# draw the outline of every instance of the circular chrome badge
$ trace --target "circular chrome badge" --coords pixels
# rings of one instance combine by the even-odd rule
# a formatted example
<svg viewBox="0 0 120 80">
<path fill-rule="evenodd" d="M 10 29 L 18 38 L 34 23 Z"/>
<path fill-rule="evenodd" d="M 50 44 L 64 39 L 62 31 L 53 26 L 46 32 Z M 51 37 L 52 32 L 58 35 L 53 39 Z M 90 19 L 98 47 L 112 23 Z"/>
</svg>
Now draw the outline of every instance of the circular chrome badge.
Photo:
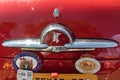
<svg viewBox="0 0 120 80">
<path fill-rule="evenodd" d="M 75 63 L 75 66 L 78 71 L 82 73 L 95 73 L 99 71 L 101 66 L 100 65 L 100 64 L 97 60 L 93 58 L 85 57 L 86 58 L 82 58 L 78 59 Z"/>
<path fill-rule="evenodd" d="M 20 69 L 27 70 L 32 70 L 34 72 L 39 71 L 37 70 L 41 67 L 41 63 L 42 64 L 40 59 L 38 55 L 37 57 L 37 55 L 30 52 L 23 52 L 15 56 L 15 58 L 13 60 L 13 65 L 16 70 Z"/>
</svg>

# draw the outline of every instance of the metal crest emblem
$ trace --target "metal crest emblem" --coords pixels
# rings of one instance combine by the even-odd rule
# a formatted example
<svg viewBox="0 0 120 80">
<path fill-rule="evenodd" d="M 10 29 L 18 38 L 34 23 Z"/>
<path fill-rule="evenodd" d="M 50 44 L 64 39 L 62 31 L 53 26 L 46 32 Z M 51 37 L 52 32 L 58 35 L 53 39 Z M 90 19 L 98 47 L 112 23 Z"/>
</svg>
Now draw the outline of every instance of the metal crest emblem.
<svg viewBox="0 0 120 80">
<path fill-rule="evenodd" d="M 40 68 L 41 64 L 41 62 L 40 58 L 36 55 L 30 52 L 23 52 L 15 56 L 15 58 L 13 60 L 13 65 L 16 70 L 20 69 L 25 70 L 30 70 L 35 72 L 36 71 Z"/>
<path fill-rule="evenodd" d="M 53 12 L 53 16 L 56 18 L 60 16 L 60 12 L 58 8 L 55 8 Z"/>
<path fill-rule="evenodd" d="M 84 73 L 96 73 L 100 70 L 101 66 L 99 62 L 95 59 L 94 58 L 84 57 L 86 58 L 81 58 L 76 61 L 75 63 L 75 67 L 79 72 Z"/>
<path fill-rule="evenodd" d="M 59 37 L 61 33 L 57 33 L 53 32 L 53 42 L 54 42 L 58 43 L 59 41 Z"/>
<path fill-rule="evenodd" d="M 2 44 L 3 46 L 8 47 L 15 47 L 23 49 L 21 50 L 36 51 L 40 51 L 45 52 L 43 51 L 52 52 L 58 53 L 56 52 L 65 52 L 70 51 L 68 52 L 75 51 L 92 51 L 96 49 L 97 48 L 105 48 L 116 47 L 118 46 L 118 42 L 114 40 L 110 39 L 99 39 L 89 38 L 91 39 L 87 38 L 76 38 L 74 34 L 71 29 L 64 25 L 58 24 L 51 24 L 47 26 L 46 27 L 41 33 L 39 38 L 27 38 L 15 39 L 5 40 Z M 59 16 L 59 12 L 58 9 L 55 9 L 54 11 L 54 15 L 57 16 Z M 61 37 L 61 35 L 63 35 L 64 33 L 65 37 Z M 60 43 L 65 43 L 61 45 L 57 45 Z M 51 44 L 52 41 L 53 43 L 54 41 L 55 45 Z M 48 40 L 49 40 L 48 42 L 44 42 Z M 50 37 L 49 35 L 50 33 Z"/>
</svg>

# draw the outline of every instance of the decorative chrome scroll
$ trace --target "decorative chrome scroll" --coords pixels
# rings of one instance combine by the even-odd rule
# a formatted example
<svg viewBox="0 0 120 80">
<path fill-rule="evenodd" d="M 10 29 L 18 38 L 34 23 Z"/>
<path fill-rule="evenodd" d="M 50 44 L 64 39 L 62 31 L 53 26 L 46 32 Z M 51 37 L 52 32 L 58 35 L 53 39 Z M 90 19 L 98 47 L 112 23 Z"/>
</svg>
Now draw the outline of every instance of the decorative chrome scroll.
<svg viewBox="0 0 120 80">
<path fill-rule="evenodd" d="M 50 24 L 52 25 L 48 25 L 42 32 L 40 36 L 40 38 L 31 38 L 21 39 L 17 39 L 7 40 L 2 43 L 3 46 L 8 47 L 17 47 L 22 49 L 23 50 L 39 51 L 43 51 L 56 52 L 73 51 L 91 51 L 95 49 L 96 48 L 107 48 L 114 47 L 118 46 L 118 42 L 114 41 L 116 40 L 106 39 L 98 39 L 100 38 L 96 39 L 76 39 L 74 36 L 73 32 L 68 28 L 62 25 L 58 24 Z M 58 31 L 64 34 L 65 34 L 69 41 L 69 43 L 65 43 L 64 45 L 60 46 L 56 46 L 52 45 L 52 46 L 46 43 L 44 43 L 45 38 L 46 34 L 47 36 L 49 32 L 53 32 L 51 31 L 55 32 L 53 31 Z M 52 41 L 56 43 L 60 42 L 59 38 L 60 34 L 61 33 L 55 33 L 54 32 Z"/>
<path fill-rule="evenodd" d="M 44 40 L 44 38 L 47 34 L 48 33 L 51 31 L 55 31 L 56 30 L 61 32 L 65 34 L 68 38 L 70 43 L 72 43 L 74 39 L 74 36 L 72 31 L 68 28 L 62 25 L 57 24 L 54 24 L 50 25 L 43 30 L 40 36 L 40 40 L 42 44 Z"/>
</svg>

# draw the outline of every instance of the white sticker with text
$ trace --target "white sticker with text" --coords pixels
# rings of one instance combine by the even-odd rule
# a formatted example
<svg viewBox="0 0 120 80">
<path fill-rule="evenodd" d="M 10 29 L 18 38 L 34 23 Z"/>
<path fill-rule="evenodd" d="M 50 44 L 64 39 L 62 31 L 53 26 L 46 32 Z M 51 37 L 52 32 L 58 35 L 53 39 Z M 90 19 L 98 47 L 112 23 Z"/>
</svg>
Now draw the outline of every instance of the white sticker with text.
<svg viewBox="0 0 120 80">
<path fill-rule="evenodd" d="M 33 72 L 32 71 L 24 70 L 19 69 L 17 72 L 17 80 L 32 80 L 33 78 Z"/>
</svg>

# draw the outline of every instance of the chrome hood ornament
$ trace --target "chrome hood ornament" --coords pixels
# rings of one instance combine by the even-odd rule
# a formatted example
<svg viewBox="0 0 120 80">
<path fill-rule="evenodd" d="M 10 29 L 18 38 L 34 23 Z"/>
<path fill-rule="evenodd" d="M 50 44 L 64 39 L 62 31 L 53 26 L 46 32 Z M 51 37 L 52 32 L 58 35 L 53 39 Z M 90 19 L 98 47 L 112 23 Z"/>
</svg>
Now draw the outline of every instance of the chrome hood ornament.
<svg viewBox="0 0 120 80">
<path fill-rule="evenodd" d="M 23 50 L 40 51 L 59 52 L 70 51 L 90 51 L 95 49 L 96 48 L 107 48 L 114 47 L 118 46 L 118 44 L 115 40 L 107 39 L 76 39 L 76 38 L 73 33 L 70 29 L 62 25 L 58 24 L 50 24 L 52 25 L 48 25 L 42 32 L 40 36 L 40 38 L 31 38 L 21 39 L 17 39 L 7 40 L 2 43 L 3 46 L 8 47 L 17 47 L 22 49 Z M 65 44 L 60 44 L 61 42 Z M 64 38 L 65 36 L 65 40 Z"/>
</svg>

